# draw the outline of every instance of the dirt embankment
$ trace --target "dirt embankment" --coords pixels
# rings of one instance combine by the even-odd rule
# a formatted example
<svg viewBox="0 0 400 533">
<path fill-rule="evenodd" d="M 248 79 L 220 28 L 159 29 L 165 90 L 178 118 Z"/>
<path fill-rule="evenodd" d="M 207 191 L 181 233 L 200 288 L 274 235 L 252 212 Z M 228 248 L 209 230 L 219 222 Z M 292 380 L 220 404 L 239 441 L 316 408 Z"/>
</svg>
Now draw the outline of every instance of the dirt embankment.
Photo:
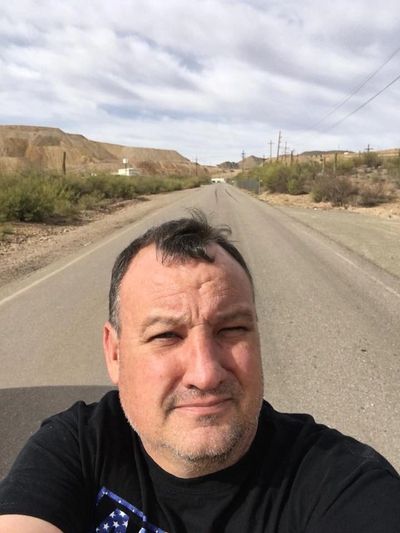
<svg viewBox="0 0 400 533">
<path fill-rule="evenodd" d="M 61 129 L 36 126 L 21 126 L 0 126 L 0 171 L 11 172 L 29 169 L 62 171 L 64 158 L 66 170 L 70 172 L 92 172 L 96 171 L 117 172 L 123 165 L 122 159 L 126 159 L 128 166 L 134 168 L 142 174 L 192 174 L 205 175 L 209 173 L 206 167 L 192 162 L 174 150 L 134 147 L 106 143 L 89 140 L 82 135 L 65 133 Z"/>
</svg>

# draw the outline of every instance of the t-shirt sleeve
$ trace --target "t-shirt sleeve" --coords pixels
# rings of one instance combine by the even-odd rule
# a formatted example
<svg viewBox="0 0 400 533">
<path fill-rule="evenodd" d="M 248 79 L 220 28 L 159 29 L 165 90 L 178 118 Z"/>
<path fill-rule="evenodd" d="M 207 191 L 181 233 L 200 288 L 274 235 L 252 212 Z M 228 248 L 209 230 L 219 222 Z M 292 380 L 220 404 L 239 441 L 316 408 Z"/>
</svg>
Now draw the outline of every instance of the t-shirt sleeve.
<svg viewBox="0 0 400 533">
<path fill-rule="evenodd" d="M 306 529 L 306 533 L 357 533 L 400 533 L 400 479 L 383 468 L 373 468 L 352 481 L 348 486 L 344 486 L 332 501 L 323 510 L 317 511 Z"/>
<path fill-rule="evenodd" d="M 82 465 L 82 461 L 79 437 L 70 412 L 46 420 L 38 431 L 29 440 L 18 456 L 8 475 L 0 484 L 0 514 L 20 514 L 37 517 L 47 521 L 59 528 L 65 533 L 74 533 L 87 530 L 87 526 L 89 510 Z"/>
<path fill-rule="evenodd" d="M 306 518 L 305 533 L 400 533 L 400 478 L 392 466 L 375 450 L 350 438 L 337 439 L 337 444 L 329 448 L 323 444 L 328 440 L 322 438 L 319 443 L 318 457 L 312 456 L 304 466 L 308 469 L 307 484 L 303 486 L 303 510 L 307 508 Z"/>
</svg>

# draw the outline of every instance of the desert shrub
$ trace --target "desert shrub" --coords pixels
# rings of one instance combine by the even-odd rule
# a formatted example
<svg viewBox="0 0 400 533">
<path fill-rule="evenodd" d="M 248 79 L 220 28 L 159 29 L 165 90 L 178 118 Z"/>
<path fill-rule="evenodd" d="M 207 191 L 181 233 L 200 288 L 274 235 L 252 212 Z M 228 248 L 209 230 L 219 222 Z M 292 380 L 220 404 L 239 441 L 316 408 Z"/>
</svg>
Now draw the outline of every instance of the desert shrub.
<svg viewBox="0 0 400 533">
<path fill-rule="evenodd" d="M 287 181 L 287 192 L 292 195 L 298 195 L 303 194 L 306 192 L 305 187 L 305 178 L 301 176 L 297 175 L 292 175 Z"/>
<path fill-rule="evenodd" d="M 35 222 L 62 222 L 76 217 L 79 211 L 100 208 L 116 200 L 132 199 L 139 195 L 154 194 L 198 186 L 208 181 L 208 177 L 185 177 L 171 176 L 167 177 L 151 176 L 119 176 L 104 174 L 85 176 L 66 177 L 61 176 L 32 172 L 28 174 L 0 176 L 0 222 L 13 220 Z"/>
<path fill-rule="evenodd" d="M 63 180 L 58 176 L 30 173 L 17 176 L 10 177 L 4 180 L 0 193 L 0 207 L 1 219 L 10 221 L 13 220 L 35 222 L 58 222 L 73 217 L 76 213 L 76 208 L 73 203 L 71 195 Z"/>
<path fill-rule="evenodd" d="M 107 203 L 103 197 L 95 192 L 90 193 L 82 195 L 78 200 L 77 204 L 79 211 L 86 210 L 94 210 L 105 205 Z"/>
<path fill-rule="evenodd" d="M 311 191 L 312 197 L 315 202 L 328 201 L 335 206 L 344 206 L 349 204 L 357 193 L 357 187 L 353 184 L 349 178 L 343 177 L 336 177 L 332 175 L 326 175 L 318 178 L 314 184 Z"/>
<path fill-rule="evenodd" d="M 400 187 L 400 156 L 395 157 L 385 158 L 384 163 L 384 168 L 387 169 L 387 174 L 389 179 L 391 179 L 395 186 L 396 185 L 399 189 Z"/>
<path fill-rule="evenodd" d="M 321 166 L 320 162 L 311 160 L 297 165 L 295 166 L 300 169 L 301 176 L 303 177 L 305 184 L 309 184 L 315 180 L 321 170 Z"/>
<path fill-rule="evenodd" d="M 348 159 L 338 158 L 336 172 L 337 170 L 337 174 L 346 175 L 353 173 L 355 169 L 354 159 Z"/>
<path fill-rule="evenodd" d="M 259 180 L 263 188 L 267 189 L 271 192 L 283 193 L 287 193 L 296 195 L 305 193 L 309 191 L 312 183 L 320 170 L 319 163 L 312 161 L 302 163 L 296 163 L 292 165 L 288 165 L 278 162 L 273 163 L 252 169 L 252 170 L 242 174 L 243 179 L 254 179 Z M 241 179 L 239 174 L 236 179 Z"/>
<path fill-rule="evenodd" d="M 266 166 L 262 178 L 263 185 L 271 192 L 282 193 L 288 193 L 287 183 L 290 173 L 289 167 L 277 163 Z"/>
<path fill-rule="evenodd" d="M 364 164 L 368 167 L 376 168 L 382 165 L 383 162 L 382 159 L 376 152 L 372 151 L 368 151 L 361 154 L 361 158 L 362 164 Z"/>
<path fill-rule="evenodd" d="M 68 185 L 69 189 L 77 200 L 80 200 L 83 204 L 87 201 L 89 204 L 97 198 L 101 202 L 105 199 L 109 200 L 120 199 L 132 199 L 137 195 L 134 183 L 134 177 L 124 176 L 120 176 L 105 174 L 97 174 L 88 176 L 78 177 L 68 179 Z M 85 195 L 90 198 L 84 200 Z"/>
<path fill-rule="evenodd" d="M 373 182 L 360 184 L 358 188 L 358 193 L 355 199 L 355 203 L 360 206 L 369 207 L 375 206 L 389 201 L 393 198 L 393 191 L 389 188 L 381 181 L 377 181 Z"/>
</svg>

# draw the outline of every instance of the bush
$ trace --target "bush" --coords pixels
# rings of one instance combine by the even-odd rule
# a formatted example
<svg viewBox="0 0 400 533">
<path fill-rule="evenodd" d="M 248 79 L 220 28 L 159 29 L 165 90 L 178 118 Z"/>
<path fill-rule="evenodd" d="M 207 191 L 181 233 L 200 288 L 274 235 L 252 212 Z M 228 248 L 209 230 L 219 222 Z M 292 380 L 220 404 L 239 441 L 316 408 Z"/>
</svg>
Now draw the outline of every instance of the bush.
<svg viewBox="0 0 400 533">
<path fill-rule="evenodd" d="M 290 176 L 289 168 L 281 164 L 277 163 L 278 164 L 267 165 L 266 169 L 262 178 L 263 185 L 271 192 L 282 193 L 288 193 L 288 188 L 287 183 Z"/>
<path fill-rule="evenodd" d="M 369 152 L 364 152 L 361 156 L 361 160 L 363 165 L 364 164 L 368 167 L 376 168 L 382 165 L 382 163 L 383 163 L 381 158 L 377 153 L 372 151 L 367 151 Z"/>
<path fill-rule="evenodd" d="M 41 173 L 32 172 L 24 174 L 9 176 L 0 176 L 0 222 L 10 221 L 14 220 L 32 222 L 62 222 L 76 217 L 79 211 L 98 208 L 117 200 L 135 199 L 138 195 L 153 194 L 199 186 L 203 183 L 208 182 L 208 177 L 185 177 L 171 176 L 167 177 L 119 176 L 102 174 L 79 177 L 67 177 Z"/>
<path fill-rule="evenodd" d="M 62 179 L 57 176 L 45 175 L 40 175 L 33 173 L 27 174 L 4 179 L 2 185 L 0 193 L 0 211 L 2 220 L 12 221 L 11 220 L 34 222 L 58 222 L 70 218 L 76 214 L 76 209 L 73 204 L 71 194 Z"/>
<path fill-rule="evenodd" d="M 338 158 L 337 165 L 337 174 L 346 175 L 353 173 L 355 170 L 355 166 L 354 159 L 348 159 Z"/>
<path fill-rule="evenodd" d="M 360 206 L 369 207 L 375 206 L 389 201 L 392 199 L 393 195 L 392 191 L 389 189 L 387 189 L 382 181 L 376 181 L 376 182 L 367 184 L 363 184 L 359 186 L 358 193 L 356 199 L 356 204 Z"/>
<path fill-rule="evenodd" d="M 327 176 L 322 176 L 317 179 L 311 191 L 312 197 L 315 202 L 328 201 L 334 206 L 345 206 L 349 204 L 357 193 L 357 187 L 353 184 L 349 178 L 343 177 L 336 177 L 332 175 L 325 175 Z"/>
<path fill-rule="evenodd" d="M 305 193 L 305 180 L 303 177 L 299 176 L 291 176 L 287 181 L 287 192 L 292 195 L 300 195 Z"/>
</svg>

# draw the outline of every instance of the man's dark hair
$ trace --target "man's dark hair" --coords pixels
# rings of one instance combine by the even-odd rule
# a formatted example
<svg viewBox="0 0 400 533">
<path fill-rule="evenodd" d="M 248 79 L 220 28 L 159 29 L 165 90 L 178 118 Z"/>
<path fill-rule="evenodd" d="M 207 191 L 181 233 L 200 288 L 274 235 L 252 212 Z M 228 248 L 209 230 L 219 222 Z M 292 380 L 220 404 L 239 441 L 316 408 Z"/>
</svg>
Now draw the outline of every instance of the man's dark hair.
<svg viewBox="0 0 400 533">
<path fill-rule="evenodd" d="M 118 256 L 113 266 L 109 296 L 109 321 L 119 335 L 120 331 L 119 312 L 119 293 L 121 282 L 128 269 L 131 262 L 141 249 L 153 244 L 156 246 L 156 250 L 161 253 L 161 262 L 172 262 L 176 261 L 183 262 L 193 259 L 205 261 L 210 263 L 214 262 L 214 258 L 207 253 L 206 248 L 211 244 L 217 244 L 229 253 L 242 267 L 246 273 L 253 288 L 252 276 L 243 257 L 239 251 L 228 238 L 231 234 L 231 228 L 225 225 L 217 227 L 211 226 L 203 212 L 196 210 L 191 213 L 191 217 L 172 220 L 151 228 L 142 235 L 130 243 Z"/>
</svg>

